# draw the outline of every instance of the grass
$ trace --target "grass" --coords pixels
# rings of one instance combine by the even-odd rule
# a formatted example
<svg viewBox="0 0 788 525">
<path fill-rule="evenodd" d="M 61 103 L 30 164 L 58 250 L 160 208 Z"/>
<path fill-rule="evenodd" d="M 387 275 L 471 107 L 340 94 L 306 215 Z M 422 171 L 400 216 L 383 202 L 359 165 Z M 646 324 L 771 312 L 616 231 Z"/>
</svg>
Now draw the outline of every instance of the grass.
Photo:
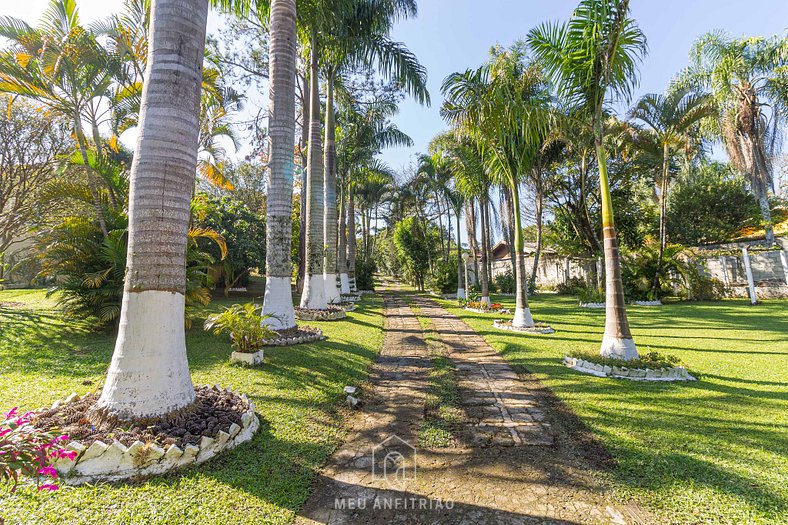
<svg viewBox="0 0 788 525">
<path fill-rule="evenodd" d="M 710 303 L 680 303 L 656 307 L 632 307 L 628 310 L 632 331 L 641 354 L 651 351 L 677 355 L 689 368 L 701 374 L 701 381 L 684 383 L 643 383 L 584 375 L 562 366 L 561 359 L 570 350 L 597 352 L 604 328 L 604 311 L 578 308 L 576 298 L 546 294 L 534 298 L 531 305 L 535 320 L 549 323 L 557 333 L 543 336 L 516 334 L 493 329 L 491 323 L 496 314 L 477 314 L 460 309 L 452 301 L 438 301 L 481 333 L 506 359 L 533 372 L 576 412 L 609 449 L 619 464 L 611 475 L 613 487 L 621 496 L 637 498 L 667 523 L 769 524 L 788 523 L 788 301 L 767 301 L 753 308 L 744 299 Z M 513 308 L 513 298 L 495 297 L 496 301 Z"/>
<path fill-rule="evenodd" d="M 232 518 L 232 524 L 282 524 L 292 522 L 297 511 L 309 495 L 316 473 L 342 438 L 343 386 L 359 384 L 367 378 L 367 368 L 382 346 L 382 301 L 366 295 L 356 311 L 348 314 L 348 320 L 332 323 L 308 323 L 322 328 L 329 340 L 287 348 L 266 348 L 266 363 L 258 369 L 229 365 L 229 339 L 204 332 L 197 323 L 187 335 L 188 356 L 194 384 L 218 384 L 242 390 L 255 402 L 262 426 L 253 440 L 199 467 L 163 477 L 130 484 L 65 487 L 55 493 L 37 493 L 25 488 L 11 496 L 0 486 L 0 516 L 7 524 L 58 523 L 81 524 L 129 523 L 164 524 L 220 523 Z M 75 391 L 82 394 L 98 387 L 108 366 L 114 342 L 114 335 L 93 333 L 85 323 L 64 320 L 42 290 L 0 291 L 0 409 L 19 405 L 26 410 L 46 405 Z M 211 312 L 218 311 L 221 306 L 248 300 L 239 298 L 212 302 Z"/>
</svg>

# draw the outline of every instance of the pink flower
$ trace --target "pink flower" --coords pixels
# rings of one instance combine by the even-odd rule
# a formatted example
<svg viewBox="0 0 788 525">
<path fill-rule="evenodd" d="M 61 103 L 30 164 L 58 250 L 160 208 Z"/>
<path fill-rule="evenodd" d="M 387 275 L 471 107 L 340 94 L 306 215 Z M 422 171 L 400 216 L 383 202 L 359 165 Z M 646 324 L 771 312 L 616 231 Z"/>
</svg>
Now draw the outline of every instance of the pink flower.
<svg viewBox="0 0 788 525">
<path fill-rule="evenodd" d="M 38 472 L 40 474 L 51 477 L 56 479 L 58 476 L 56 469 L 50 466 L 46 466 L 39 469 Z"/>
<path fill-rule="evenodd" d="M 0 431 L 0 437 L 2 437 L 11 432 L 11 429 L 7 429 Z"/>
<path fill-rule="evenodd" d="M 53 491 L 57 491 L 59 487 L 57 485 L 53 484 L 44 484 L 38 487 L 38 491 L 44 490 Z"/>
<path fill-rule="evenodd" d="M 18 407 L 13 407 L 13 408 L 6 413 L 5 412 L 5 417 L 8 418 L 9 418 L 13 417 L 16 413 L 18 409 Z"/>
</svg>

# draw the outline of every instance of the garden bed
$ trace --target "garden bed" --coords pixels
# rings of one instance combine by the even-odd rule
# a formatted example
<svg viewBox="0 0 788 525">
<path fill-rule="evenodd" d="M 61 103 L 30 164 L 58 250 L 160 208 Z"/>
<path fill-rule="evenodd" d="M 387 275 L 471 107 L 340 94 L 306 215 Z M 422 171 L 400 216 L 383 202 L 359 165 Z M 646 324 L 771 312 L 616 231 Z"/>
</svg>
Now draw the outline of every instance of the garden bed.
<svg viewBox="0 0 788 525">
<path fill-rule="evenodd" d="M 295 315 L 296 319 L 304 321 L 333 321 L 342 319 L 346 317 L 346 311 L 340 307 L 335 307 L 333 306 L 326 309 L 321 309 L 295 308 Z"/>
<path fill-rule="evenodd" d="M 72 459 L 60 459 L 53 465 L 65 483 L 75 485 L 98 481 L 115 481 L 142 476 L 157 475 L 186 466 L 205 462 L 220 452 L 250 440 L 259 426 L 259 421 L 254 412 L 254 404 L 242 394 L 215 386 L 195 387 L 196 401 L 176 418 L 128 425 L 106 423 L 95 427 L 87 417 L 88 410 L 98 401 L 99 392 L 94 392 L 81 397 L 73 394 L 63 401 L 54 403 L 50 409 L 41 409 L 33 421 L 36 426 L 45 430 L 55 428 L 71 437 L 66 448 L 78 454 Z"/>
<path fill-rule="evenodd" d="M 512 322 L 514 321 L 497 319 L 493 323 L 493 327 L 502 330 L 520 333 L 535 334 L 540 334 L 542 335 L 554 333 L 554 329 L 548 325 L 543 323 L 537 323 L 532 327 L 515 327 Z"/>
<path fill-rule="evenodd" d="M 601 377 L 607 377 L 625 379 L 636 381 L 694 381 L 698 379 L 690 374 L 685 367 L 680 366 L 665 368 L 635 368 L 597 363 L 573 357 L 565 356 L 562 362 L 568 367 L 579 372 Z"/>
<path fill-rule="evenodd" d="M 263 340 L 263 346 L 287 346 L 318 341 L 325 339 L 321 329 L 307 326 L 303 326 L 285 330 L 275 331 L 278 337 L 271 339 Z"/>
</svg>

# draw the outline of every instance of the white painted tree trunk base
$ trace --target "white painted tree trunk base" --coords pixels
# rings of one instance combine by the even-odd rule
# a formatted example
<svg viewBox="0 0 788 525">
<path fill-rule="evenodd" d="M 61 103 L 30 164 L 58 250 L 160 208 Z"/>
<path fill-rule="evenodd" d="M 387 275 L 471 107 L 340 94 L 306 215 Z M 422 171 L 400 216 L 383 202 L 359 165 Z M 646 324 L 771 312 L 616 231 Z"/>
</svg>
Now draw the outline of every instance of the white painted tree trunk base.
<svg viewBox="0 0 788 525">
<path fill-rule="evenodd" d="M 516 308 L 512 325 L 519 328 L 527 328 L 534 327 L 534 322 L 529 308 Z"/>
<path fill-rule="evenodd" d="M 636 346 L 633 339 L 622 338 L 611 336 L 605 334 L 601 346 L 600 353 L 603 357 L 610 358 L 617 358 L 627 360 L 637 359 L 639 356 Z"/>
<path fill-rule="evenodd" d="M 340 293 L 343 295 L 351 295 L 351 289 L 350 284 L 349 277 L 347 273 L 340 273 Z"/>
<path fill-rule="evenodd" d="M 323 277 L 325 286 L 325 293 L 326 301 L 329 305 L 341 303 L 339 288 L 338 290 L 336 283 L 337 279 L 337 275 L 335 274 L 324 273 Z"/>
<path fill-rule="evenodd" d="M 490 297 L 488 296 L 482 296 L 480 300 L 480 303 L 489 307 L 491 304 Z"/>
<path fill-rule="evenodd" d="M 148 290 L 140 292 L 125 292 L 122 306 L 117 341 L 104 387 L 96 406 L 123 420 L 162 416 L 187 406 L 195 400 L 195 394 L 189 371 L 185 343 L 184 315 L 185 299 L 183 294 L 164 291 Z"/>
<path fill-rule="evenodd" d="M 465 299 L 466 297 L 465 289 L 461 287 L 458 287 L 457 292 L 457 299 Z"/>
<path fill-rule="evenodd" d="M 267 315 L 271 317 L 263 320 L 263 324 L 268 326 L 275 330 L 284 330 L 296 327 L 296 323 L 292 297 L 292 292 L 290 279 L 286 277 L 276 277 L 270 276 L 266 278 L 266 284 L 262 312 L 265 317 Z"/>
<path fill-rule="evenodd" d="M 324 310 L 328 308 L 326 296 L 326 289 L 324 281 L 324 276 L 322 275 L 307 275 L 304 282 L 304 286 L 300 303 L 300 307 L 309 309 Z"/>
</svg>

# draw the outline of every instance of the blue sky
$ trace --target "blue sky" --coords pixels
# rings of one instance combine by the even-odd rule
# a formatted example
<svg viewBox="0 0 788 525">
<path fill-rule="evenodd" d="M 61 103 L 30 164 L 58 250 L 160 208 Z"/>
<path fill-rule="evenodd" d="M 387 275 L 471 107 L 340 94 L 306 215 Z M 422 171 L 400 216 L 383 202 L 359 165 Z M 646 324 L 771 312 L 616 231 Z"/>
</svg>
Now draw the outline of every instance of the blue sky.
<svg viewBox="0 0 788 525">
<path fill-rule="evenodd" d="M 414 139 L 415 147 L 386 150 L 381 157 L 398 171 L 408 164 L 415 153 L 425 151 L 429 140 L 446 126 L 439 114 L 441 101 L 440 86 L 443 79 L 452 72 L 478 66 L 486 59 L 489 48 L 497 42 L 506 46 L 525 36 L 530 28 L 544 20 L 567 20 L 576 4 L 575 0 L 419 0 L 419 17 L 399 23 L 394 32 L 394 38 L 406 43 L 428 69 L 432 106 L 427 108 L 410 101 L 403 102 L 401 112 L 395 119 L 396 124 Z M 651 92 L 661 92 L 673 76 L 686 64 L 689 48 L 698 36 L 712 29 L 722 28 L 735 35 L 761 35 L 784 34 L 788 28 L 788 1 L 782 0 L 632 0 L 632 12 L 648 39 L 649 53 L 641 67 L 641 82 L 635 96 Z M 27 0 L 20 2 L 3 0 L 0 15 L 11 15 L 33 23 L 39 19 L 47 4 L 47 0 Z M 122 0 L 77 0 L 83 24 L 121 10 Z M 209 31 L 216 29 L 219 17 L 212 13 L 209 22 Z M 257 95 L 254 100 L 265 100 L 264 96 Z M 123 138 L 133 146 L 133 140 Z"/>
</svg>

